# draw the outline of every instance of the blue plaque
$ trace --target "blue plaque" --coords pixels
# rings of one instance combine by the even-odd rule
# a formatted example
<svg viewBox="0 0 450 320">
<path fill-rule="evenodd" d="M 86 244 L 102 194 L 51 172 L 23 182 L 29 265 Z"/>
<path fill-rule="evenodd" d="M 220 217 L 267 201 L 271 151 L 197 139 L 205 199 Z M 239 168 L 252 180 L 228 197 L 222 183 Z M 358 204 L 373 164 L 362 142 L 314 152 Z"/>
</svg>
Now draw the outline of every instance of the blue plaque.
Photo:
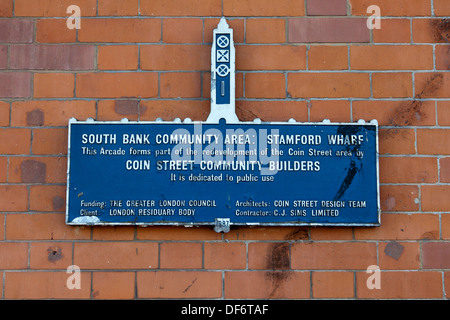
<svg viewBox="0 0 450 320">
<path fill-rule="evenodd" d="M 237 124 L 228 124 L 222 121 L 217 124 L 197 122 L 81 122 L 72 120 L 69 124 L 69 154 L 66 223 L 75 224 L 114 225 L 118 224 L 151 225 L 169 224 L 175 225 L 315 225 L 350 226 L 376 226 L 380 224 L 379 203 L 377 135 L 378 127 L 376 122 L 347 124 L 285 122 L 281 123 L 244 122 Z"/>
<path fill-rule="evenodd" d="M 214 31 L 211 55 L 211 112 L 206 122 L 193 122 L 189 119 L 166 122 L 161 121 L 149 122 L 97 122 L 91 119 L 83 122 L 72 119 L 69 123 L 69 142 L 67 187 L 66 224 L 74 225 L 214 225 L 217 232 L 227 232 L 231 225 L 278 225 L 379 226 L 380 222 L 378 164 L 378 125 L 376 121 L 352 123 L 298 123 L 294 121 L 264 123 L 257 119 L 252 122 L 240 122 L 235 113 L 235 51 L 232 31 L 223 17 Z"/>
</svg>

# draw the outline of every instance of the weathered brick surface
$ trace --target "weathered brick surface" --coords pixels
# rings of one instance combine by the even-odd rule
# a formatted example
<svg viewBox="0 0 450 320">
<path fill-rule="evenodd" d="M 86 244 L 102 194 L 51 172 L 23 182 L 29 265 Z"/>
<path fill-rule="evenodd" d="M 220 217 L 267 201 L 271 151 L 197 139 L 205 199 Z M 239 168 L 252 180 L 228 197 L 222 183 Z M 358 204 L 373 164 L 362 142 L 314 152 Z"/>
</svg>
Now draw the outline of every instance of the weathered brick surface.
<svg viewBox="0 0 450 320">
<path fill-rule="evenodd" d="M 448 0 L 253 0 L 247 1 L 235 0 L 32 0 L 2 0 L 0 8 L 0 299 L 447 299 L 450 295 L 450 199 L 450 42 L 449 35 L 450 5 Z M 67 125 L 70 118 L 80 119 L 152 121 L 190 118 L 205 121 L 210 111 L 211 47 L 213 30 L 224 15 L 233 31 L 236 48 L 236 113 L 240 120 L 286 121 L 292 118 L 302 122 L 377 120 L 379 124 L 380 227 L 306 227 L 246 226 L 232 227 L 229 233 L 221 234 L 206 226 L 191 228 L 168 226 L 137 227 L 133 226 L 101 227 L 65 225 L 67 162 Z M 381 29 L 369 30 L 366 26 L 369 5 L 378 5 L 381 11 Z M 81 11 L 81 30 L 67 29 L 68 5 L 78 5 Z M 67 268 L 73 264 L 81 267 L 81 289 L 67 288 Z M 368 289 L 369 265 L 379 265 L 381 289 Z"/>
</svg>

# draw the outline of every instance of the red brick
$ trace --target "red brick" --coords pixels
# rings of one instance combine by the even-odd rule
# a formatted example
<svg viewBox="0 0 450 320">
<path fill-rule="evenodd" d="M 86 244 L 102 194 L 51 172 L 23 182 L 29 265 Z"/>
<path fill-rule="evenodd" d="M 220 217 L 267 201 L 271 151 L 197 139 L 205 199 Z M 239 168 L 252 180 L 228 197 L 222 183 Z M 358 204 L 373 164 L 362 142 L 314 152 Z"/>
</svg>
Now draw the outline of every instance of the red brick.
<svg viewBox="0 0 450 320">
<path fill-rule="evenodd" d="M 312 272 L 312 294 L 313 298 L 353 298 L 355 294 L 354 291 L 354 272 Z"/>
<path fill-rule="evenodd" d="M 381 271 L 380 274 L 381 289 L 368 289 L 367 285 L 367 281 L 374 273 L 358 272 L 356 274 L 356 283 L 357 299 L 437 299 L 442 298 L 443 291 L 442 284 L 442 277 L 441 272 L 432 272 L 412 271 L 408 272 L 400 271 Z"/>
<path fill-rule="evenodd" d="M 350 122 L 351 117 L 350 106 L 350 102 L 342 100 L 313 100 L 309 102 L 310 118 L 310 122 L 320 122 L 324 120 L 324 119 L 328 119 L 333 122 Z"/>
<path fill-rule="evenodd" d="M 420 257 L 420 244 L 418 243 L 390 241 L 391 242 L 381 243 L 379 245 L 379 266 L 381 270 L 391 270 L 410 269 L 415 270 L 420 269 L 421 260 Z"/>
<path fill-rule="evenodd" d="M 0 17 L 10 17 L 12 16 L 13 8 L 13 0 L 5 0 L 0 3 Z M 1 294 L 1 290 L 0 292 Z"/>
<path fill-rule="evenodd" d="M 282 73 L 247 73 L 245 76 L 245 92 L 246 98 L 286 98 L 286 84 L 285 75 Z"/>
<path fill-rule="evenodd" d="M 288 45 L 286 46 L 262 45 L 236 45 L 236 70 L 243 70 L 304 70 L 306 67 L 306 46 L 301 46 Z"/>
<path fill-rule="evenodd" d="M 352 15 L 372 15 L 373 12 L 367 13 L 367 8 L 372 5 L 376 5 L 380 7 L 382 17 L 383 16 L 431 16 L 431 0 L 398 0 L 394 1 L 388 0 L 351 0 Z"/>
<path fill-rule="evenodd" d="M 98 16 L 133 16 L 139 14 L 139 0 L 118 1 L 114 0 L 98 0 Z"/>
<path fill-rule="evenodd" d="M 162 25 L 163 31 L 162 41 L 168 43 L 202 43 L 203 39 L 203 23 L 202 19 L 196 18 L 165 18 Z"/>
<path fill-rule="evenodd" d="M 450 244 L 446 242 L 428 242 L 422 244 L 422 249 L 423 269 L 450 269 Z"/>
<path fill-rule="evenodd" d="M 224 236 L 226 240 L 275 240 L 279 241 L 294 240 L 309 240 L 309 235 L 308 228 L 302 227 L 282 227 L 284 228 L 265 226 L 259 227 L 234 227 L 227 233 Z"/>
<path fill-rule="evenodd" d="M 6 272 L 5 277 L 5 286 L 4 293 L 6 299 L 89 299 L 91 288 L 91 273 L 80 272 L 80 289 L 74 288 L 70 290 L 67 286 L 67 280 L 70 281 L 69 277 L 75 275 L 64 271 L 54 271 L 50 272 L 42 271 L 36 272 Z"/>
<path fill-rule="evenodd" d="M 36 21 L 36 42 L 43 43 L 60 43 L 75 42 L 77 29 L 71 29 L 67 28 L 67 19 L 40 19 Z"/>
<path fill-rule="evenodd" d="M 92 236 L 92 240 L 126 240 L 130 241 L 134 240 L 135 236 L 135 232 L 136 226 L 119 225 L 121 226 L 107 226 L 100 228 L 93 228 Z"/>
<path fill-rule="evenodd" d="M 450 101 L 438 101 L 437 104 L 438 124 L 441 126 L 449 126 L 450 124 Z"/>
<path fill-rule="evenodd" d="M 24 211 L 28 211 L 28 191 L 26 186 L 16 185 L 0 185 L 0 211 L 5 212 Z"/>
<path fill-rule="evenodd" d="M 66 208 L 66 190 L 65 186 L 43 185 L 38 185 L 34 186 L 30 186 L 30 206 L 30 211 L 39 211 L 43 212 L 47 211 L 64 212 Z"/>
<path fill-rule="evenodd" d="M 0 83 L 2 83 L 2 86 L 0 86 L 0 98 L 25 98 L 30 97 L 31 93 L 31 74 L 22 72 L 10 72 L 6 73 L 0 73 Z"/>
<path fill-rule="evenodd" d="M 6 216 L 5 214 L 1 214 L 0 217 L 0 226 L 2 227 L 0 231 L 0 240 L 4 240 L 5 238 L 5 233 L 4 235 L 5 227 L 5 216 Z"/>
<path fill-rule="evenodd" d="M 335 46 L 320 45 L 316 46 L 311 46 L 308 52 L 308 70 L 344 70 L 348 69 L 348 50 L 347 46 Z"/>
<path fill-rule="evenodd" d="M 440 169 L 440 182 L 450 182 L 450 157 L 445 157 L 447 158 L 441 158 L 439 159 Z"/>
<path fill-rule="evenodd" d="M 115 45 L 111 46 L 98 46 L 98 59 L 97 66 L 99 70 L 138 70 L 138 60 L 139 50 L 138 46 L 130 45 Z"/>
<path fill-rule="evenodd" d="M 445 291 L 445 295 L 447 298 L 450 294 L 450 272 L 444 272 L 444 283 Z"/>
<path fill-rule="evenodd" d="M 444 240 L 450 239 L 450 214 L 442 214 L 441 217 L 441 223 L 442 235 L 442 239 L 446 239 Z"/>
<path fill-rule="evenodd" d="M 137 272 L 137 294 L 138 298 L 147 298 L 166 299 L 164 298 L 178 299 L 189 298 L 187 299 L 204 298 L 209 298 L 213 299 L 222 297 L 222 272 L 209 272 L 187 271 L 150 271 L 148 272 Z"/>
<path fill-rule="evenodd" d="M 4 156 L 0 157 L 0 183 L 8 182 L 7 181 L 7 176 L 8 158 L 9 157 Z M 0 241 L 1 239 L 2 238 L 0 234 Z M 1 228 L 1 224 L 0 222 L 0 226 Z"/>
<path fill-rule="evenodd" d="M 196 240 L 222 240 L 221 234 L 216 233 L 212 228 L 208 226 L 204 226 L 196 227 L 196 232 L 193 233 L 191 228 L 182 227 L 174 226 L 152 226 L 152 228 L 137 228 L 137 239 L 142 240 L 165 240 L 169 241 L 176 240 L 185 240 L 189 241 Z"/>
<path fill-rule="evenodd" d="M 346 227 L 324 227 L 326 226 L 319 228 L 311 228 L 309 232 L 310 234 L 310 239 L 313 240 L 325 240 L 329 241 L 340 240 L 352 240 L 353 238 L 353 231 L 350 229 Z"/>
<path fill-rule="evenodd" d="M 67 226 L 65 223 L 65 215 L 62 213 L 37 213 L 33 214 L 8 214 L 6 220 L 6 240 L 74 240 L 72 239 L 82 240 L 89 239 L 91 232 L 90 228 Z"/>
<path fill-rule="evenodd" d="M 69 98 L 74 96 L 74 75 L 66 73 L 34 73 L 34 92 L 33 96 L 36 98 L 52 98 L 54 97 Z"/>
<path fill-rule="evenodd" d="M 140 120 L 154 121 L 158 118 L 168 121 L 173 120 L 176 118 L 184 119 L 189 118 L 193 120 L 205 121 L 210 113 L 210 101 L 188 100 L 154 100 L 150 101 L 141 101 L 141 109 Z"/>
<path fill-rule="evenodd" d="M 45 182 L 50 183 L 66 183 L 67 179 L 67 157 L 16 157 L 10 158 L 9 171 L 9 182 L 24 183 L 41 183 Z"/>
<path fill-rule="evenodd" d="M 133 19 L 129 18 L 119 19 L 106 18 L 104 19 L 86 19 L 82 20 L 82 26 L 80 30 L 78 30 L 78 41 L 83 42 L 100 42 L 117 43 L 124 42 L 128 43 L 133 42 L 159 42 L 161 39 L 161 21 L 158 19 Z"/>
<path fill-rule="evenodd" d="M 352 105 L 353 119 L 363 119 L 367 120 L 376 119 L 381 126 L 426 126 L 430 125 L 434 126 L 436 121 L 435 116 L 435 101 L 388 101 L 390 100 L 382 101 L 360 101 L 353 101 Z"/>
<path fill-rule="evenodd" d="M 380 202 L 382 211 L 407 211 L 405 212 L 418 211 L 419 209 L 419 190 L 417 186 L 407 185 L 384 185 L 380 187 Z"/>
<path fill-rule="evenodd" d="M 413 43 L 448 43 L 450 40 L 450 36 L 448 32 L 449 26 L 449 20 L 441 19 L 413 19 L 412 23 Z"/>
<path fill-rule="evenodd" d="M 352 18 L 324 18 L 289 18 L 288 25 L 289 31 L 288 42 L 295 43 L 313 43 L 317 42 L 324 43 L 361 43 L 370 42 L 370 31 L 366 25 L 366 19 Z"/>
<path fill-rule="evenodd" d="M 422 203 L 422 211 L 441 211 L 446 212 L 450 206 L 450 196 L 449 198 L 450 190 L 450 186 L 446 185 L 425 185 L 421 187 Z"/>
<path fill-rule="evenodd" d="M 417 150 L 419 154 L 443 154 L 445 155 L 450 153 L 450 129 L 420 129 L 417 133 Z"/>
<path fill-rule="evenodd" d="M 398 45 L 394 46 L 390 45 L 379 45 L 375 46 L 350 46 L 350 68 L 356 70 L 410 70 L 433 69 L 433 50 L 432 46 L 422 45 Z"/>
<path fill-rule="evenodd" d="M 326 242 L 319 242 L 315 243 L 296 243 L 291 246 L 291 265 L 292 269 L 348 269 L 366 269 L 368 265 L 376 264 L 377 260 L 376 247 L 376 243 L 362 243 L 342 242 L 338 243 Z"/>
<path fill-rule="evenodd" d="M 107 299 L 133 299 L 135 296 L 135 277 L 136 277 L 134 272 L 94 272 L 93 274 L 92 287 L 93 285 L 92 294 L 93 298 L 102 300 Z"/>
<path fill-rule="evenodd" d="M 438 176 L 437 159 L 429 157 L 380 157 L 379 161 L 380 183 L 432 183 L 438 181 Z"/>
<path fill-rule="evenodd" d="M 311 73 L 288 73 L 288 92 L 291 98 L 339 98 L 362 97 L 370 97 L 370 82 L 369 75 L 364 73 Z"/>
<path fill-rule="evenodd" d="M 206 242 L 204 245 L 204 260 L 205 268 L 210 269 L 246 269 L 246 264 L 247 256 L 246 247 L 245 243 L 229 242 L 230 243 L 219 242 L 221 243 L 211 242 Z"/>
<path fill-rule="evenodd" d="M 231 272 L 225 272 L 224 288 L 225 286 L 225 299 L 301 299 L 310 298 L 310 272 L 280 271 L 251 271 Z"/>
<path fill-rule="evenodd" d="M 23 19 L 0 19 L 0 42 L 9 43 L 31 43 L 33 40 L 34 28 L 34 24 L 33 20 Z"/>
<path fill-rule="evenodd" d="M 200 73 L 186 72 L 180 73 L 182 72 L 176 73 L 173 72 L 169 73 L 162 73 L 160 77 L 160 98 L 201 98 L 201 77 Z"/>
<path fill-rule="evenodd" d="M 450 45 L 437 45 L 435 49 L 436 63 L 436 69 L 439 70 L 450 70 Z"/>
<path fill-rule="evenodd" d="M 50 45 L 42 44 L 40 45 L 10 45 L 10 69 L 17 69 L 50 70 L 90 70 L 94 68 L 95 47 L 91 45 L 72 45 L 68 44 L 60 45 Z"/>
<path fill-rule="evenodd" d="M 67 133 L 67 129 L 57 128 L 53 128 L 51 129 L 47 128 L 45 129 L 34 129 L 33 132 L 32 153 L 42 155 L 47 154 L 56 155 L 67 154 L 67 139 L 68 141 Z"/>
<path fill-rule="evenodd" d="M 5 45 L 0 45 L 0 69 L 7 69 L 8 65 L 8 47 Z"/>
<path fill-rule="evenodd" d="M 179 269 L 183 269 L 202 268 L 202 243 L 174 242 L 170 242 L 168 243 L 162 243 L 160 246 L 160 268 Z"/>
<path fill-rule="evenodd" d="M 117 97 L 144 97 L 148 98 L 157 96 L 158 92 L 158 77 L 157 73 L 133 73 L 85 73 L 77 74 L 76 81 L 76 97 L 83 97 L 110 98 Z"/>
<path fill-rule="evenodd" d="M 372 76 L 372 82 L 373 94 L 374 98 L 392 98 L 413 97 L 412 73 L 374 73 Z"/>
<path fill-rule="evenodd" d="M 67 269 L 68 266 L 72 264 L 72 243 L 66 242 L 32 242 L 30 245 L 30 269 Z"/>
<path fill-rule="evenodd" d="M 113 242 L 81 242 L 74 245 L 74 264 L 78 265 L 81 269 L 147 269 L 156 268 L 158 264 L 158 244 L 156 243 Z"/>
<path fill-rule="evenodd" d="M 286 40 L 286 19 L 246 19 L 246 43 L 284 43 Z"/>
<path fill-rule="evenodd" d="M 307 0 L 307 15 L 347 15 L 347 0 Z"/>
<path fill-rule="evenodd" d="M 142 70 L 150 70 L 154 71 L 158 70 L 177 71 L 208 71 L 211 67 L 210 63 L 211 47 L 206 45 L 197 45 L 142 45 L 140 48 L 140 65 Z"/>
<path fill-rule="evenodd" d="M 96 0 L 60 0 L 56 4 L 54 0 L 35 0 L 31 6 L 28 0 L 15 0 L 14 11 L 15 16 L 26 16 L 49 17 L 68 17 L 67 8 L 71 5 L 77 5 L 80 9 L 82 17 L 91 16 L 96 16 Z"/>
<path fill-rule="evenodd" d="M 382 19 L 380 23 L 382 28 L 372 30 L 373 34 L 373 41 L 376 43 L 410 43 L 411 41 L 410 21 L 407 19 Z"/>
<path fill-rule="evenodd" d="M 0 243 L 0 255 L 3 257 L 0 261 L 0 269 L 24 269 L 28 268 L 28 243 L 23 243 L 7 242 L 5 243 Z"/>
<path fill-rule="evenodd" d="M 450 73 L 417 73 L 415 76 L 415 88 L 416 96 L 422 98 L 450 98 Z"/>
<path fill-rule="evenodd" d="M 394 129 L 379 129 L 379 150 L 380 154 L 399 154 L 403 155 L 416 153 L 415 146 L 415 133 L 414 129 L 392 128 Z"/>
<path fill-rule="evenodd" d="M 173 0 L 169 2 L 165 0 L 140 0 L 140 11 L 141 15 L 160 16 L 222 16 L 221 9 L 222 8 L 220 0 Z"/>
<path fill-rule="evenodd" d="M 5 102 L 0 101 L 0 126 L 9 126 L 10 120 L 10 104 Z"/>
<path fill-rule="evenodd" d="M 236 113 L 240 121 L 252 121 L 256 118 L 259 118 L 263 121 L 287 121 L 292 118 L 298 121 L 308 121 L 308 114 L 307 103 L 304 101 L 236 101 Z"/>
<path fill-rule="evenodd" d="M 450 14 L 450 3 L 446 0 L 434 0 L 433 5 L 434 3 L 434 12 L 436 16 L 449 16 Z"/>
<path fill-rule="evenodd" d="M 0 145 L 0 154 L 28 154 L 30 149 L 29 149 L 31 141 L 31 132 L 29 129 L 9 128 L 0 128 L 0 141 L 2 142 Z"/>
<path fill-rule="evenodd" d="M 394 214 L 388 213 L 381 215 L 381 226 L 374 228 L 356 228 L 354 236 L 356 240 L 366 239 L 377 240 L 407 240 L 430 239 L 439 239 L 439 217 L 434 214 L 416 213 L 418 214 Z M 423 206 L 421 210 L 426 211 Z"/>
<path fill-rule="evenodd" d="M 85 120 L 90 117 L 95 118 L 95 101 L 74 101 L 69 100 L 65 101 L 27 101 L 13 102 L 11 112 L 11 126 L 67 126 L 69 119 L 73 117 L 79 120 Z"/>
<path fill-rule="evenodd" d="M 270 0 L 250 0 L 246 1 L 234 0 L 223 0 L 223 15 L 226 16 L 303 16 L 305 13 L 304 2 L 300 1 L 280 0 L 275 2 Z"/>
</svg>

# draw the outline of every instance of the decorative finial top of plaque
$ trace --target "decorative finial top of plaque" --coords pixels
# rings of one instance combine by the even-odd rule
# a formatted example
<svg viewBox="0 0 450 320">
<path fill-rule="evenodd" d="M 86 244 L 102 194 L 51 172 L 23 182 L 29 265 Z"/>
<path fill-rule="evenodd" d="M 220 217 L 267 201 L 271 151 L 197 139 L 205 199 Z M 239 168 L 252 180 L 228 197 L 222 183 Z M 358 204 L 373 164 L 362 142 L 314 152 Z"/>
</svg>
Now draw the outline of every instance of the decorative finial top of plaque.
<svg viewBox="0 0 450 320">
<path fill-rule="evenodd" d="M 211 112 L 206 122 L 213 123 L 218 123 L 221 119 L 225 119 L 227 123 L 238 123 L 239 120 L 235 113 L 235 50 L 233 38 L 233 29 L 229 28 L 225 18 L 222 17 L 217 27 L 213 32 L 213 39 L 211 55 Z"/>
</svg>

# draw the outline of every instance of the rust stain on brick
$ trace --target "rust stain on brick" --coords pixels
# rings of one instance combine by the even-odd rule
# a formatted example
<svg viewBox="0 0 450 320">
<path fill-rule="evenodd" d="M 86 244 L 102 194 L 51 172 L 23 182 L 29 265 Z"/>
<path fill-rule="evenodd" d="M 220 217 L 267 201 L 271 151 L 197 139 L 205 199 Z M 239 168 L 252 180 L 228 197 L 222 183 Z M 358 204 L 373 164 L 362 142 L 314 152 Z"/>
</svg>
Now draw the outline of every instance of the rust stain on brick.
<svg viewBox="0 0 450 320">
<path fill-rule="evenodd" d="M 423 101 L 418 100 L 414 100 L 411 102 L 404 102 L 400 103 L 398 107 L 394 109 L 392 114 L 389 120 L 389 125 L 394 126 L 405 126 L 412 125 L 418 121 L 420 121 L 425 115 L 422 111 Z M 443 81 L 443 73 L 436 73 L 428 80 L 420 92 L 415 94 L 417 99 L 422 99 L 422 97 L 431 95 L 442 87 Z M 389 129 L 385 133 L 390 134 Z"/>
<path fill-rule="evenodd" d="M 274 296 L 281 285 L 284 282 L 291 276 L 291 271 L 287 271 L 290 269 L 290 262 L 289 243 L 276 243 L 269 247 L 267 266 L 268 269 L 272 269 L 274 271 L 266 271 L 266 278 L 272 282 L 272 290 L 269 295 L 269 298 L 275 297 Z"/>
<path fill-rule="evenodd" d="M 52 205 L 54 210 L 59 210 L 63 208 L 65 203 L 65 201 L 63 197 L 59 196 L 54 196 L 52 199 Z"/>
<path fill-rule="evenodd" d="M 117 100 L 115 103 L 115 112 L 122 115 L 137 115 L 139 112 L 139 101 L 137 100 Z"/>
<path fill-rule="evenodd" d="M 434 40 L 438 42 L 442 42 L 449 43 L 450 41 L 450 19 L 446 19 L 434 20 L 434 19 L 430 21 L 430 26 L 432 30 Z"/>
<path fill-rule="evenodd" d="M 42 126 L 44 123 L 44 113 L 42 110 L 38 109 L 34 109 L 34 110 L 27 112 L 26 117 L 26 121 L 27 125 L 32 126 Z"/>
<path fill-rule="evenodd" d="M 307 228 L 301 227 L 289 233 L 285 238 L 285 240 L 304 240 L 309 239 L 309 229 Z"/>
<path fill-rule="evenodd" d="M 404 250 L 404 246 L 395 241 L 392 241 L 387 244 L 385 249 L 384 252 L 387 255 L 395 259 L 396 260 L 398 260 L 402 254 Z"/>
<path fill-rule="evenodd" d="M 64 256 L 60 247 L 49 247 L 47 250 L 48 256 L 48 260 L 52 262 L 55 262 L 63 258 Z"/>
<path fill-rule="evenodd" d="M 46 179 L 46 164 L 42 162 L 35 160 L 26 160 L 21 163 L 21 181 L 23 182 L 36 183 L 44 183 Z"/>
<path fill-rule="evenodd" d="M 241 121 L 252 121 L 257 118 L 259 118 L 263 121 L 265 121 L 265 120 L 261 118 L 251 110 L 245 109 L 243 109 L 238 103 L 236 106 L 236 114 Z"/>
</svg>

